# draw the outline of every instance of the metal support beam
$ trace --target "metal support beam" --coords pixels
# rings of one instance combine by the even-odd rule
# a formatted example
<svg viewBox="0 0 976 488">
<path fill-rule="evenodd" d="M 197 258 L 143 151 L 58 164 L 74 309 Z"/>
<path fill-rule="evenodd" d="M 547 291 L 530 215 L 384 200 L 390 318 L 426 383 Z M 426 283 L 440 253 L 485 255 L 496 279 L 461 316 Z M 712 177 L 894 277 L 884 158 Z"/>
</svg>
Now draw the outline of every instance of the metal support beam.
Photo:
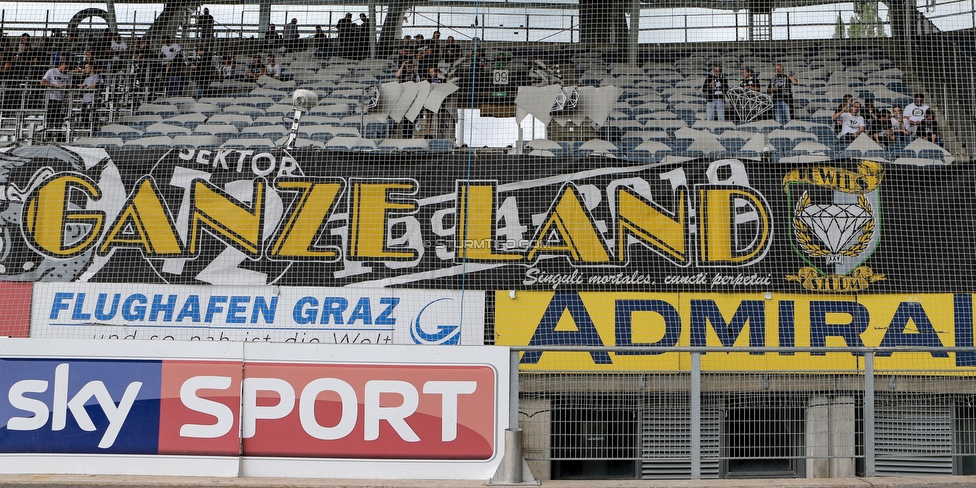
<svg viewBox="0 0 976 488">
<path fill-rule="evenodd" d="M 630 20 L 628 36 L 628 55 L 627 60 L 628 64 L 635 65 L 638 63 L 639 40 L 640 24 L 640 0 L 631 0 L 630 5 Z"/>
<path fill-rule="evenodd" d="M 259 3 L 259 26 L 258 24 L 259 37 L 263 37 L 265 32 L 267 32 L 271 22 L 271 0 L 260 0 Z"/>
</svg>

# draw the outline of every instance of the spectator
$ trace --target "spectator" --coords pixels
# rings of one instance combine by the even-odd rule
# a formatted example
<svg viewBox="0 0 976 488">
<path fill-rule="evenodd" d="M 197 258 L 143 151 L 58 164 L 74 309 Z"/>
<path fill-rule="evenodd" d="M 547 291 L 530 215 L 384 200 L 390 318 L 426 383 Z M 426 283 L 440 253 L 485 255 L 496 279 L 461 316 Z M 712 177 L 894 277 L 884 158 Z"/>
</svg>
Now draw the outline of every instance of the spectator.
<svg viewBox="0 0 976 488">
<path fill-rule="evenodd" d="M 924 95 L 921 93 L 915 93 L 913 102 L 909 104 L 905 107 L 904 114 L 909 121 L 909 126 L 912 127 L 918 126 L 924 119 L 930 107 L 924 101 Z"/>
<path fill-rule="evenodd" d="M 881 109 L 878 113 L 878 119 L 868 125 L 867 134 L 876 142 L 884 146 L 890 144 L 893 139 L 891 119 L 891 112 L 885 109 Z"/>
<path fill-rule="evenodd" d="M 420 78 L 415 68 L 416 61 L 407 58 L 401 65 L 395 74 L 397 81 L 401 83 L 406 82 L 419 82 Z"/>
<path fill-rule="evenodd" d="M 411 59 L 406 59 L 400 66 L 396 73 L 396 80 L 401 83 L 408 82 L 419 82 L 420 78 L 415 69 L 415 61 Z M 403 119 L 399 124 L 401 137 L 407 139 L 412 138 L 414 134 L 415 124 L 407 119 Z"/>
<path fill-rule="evenodd" d="M 124 58 L 127 53 L 128 49 L 127 43 L 124 41 L 118 33 L 113 33 L 110 43 L 111 57 L 112 61 L 118 61 Z"/>
<path fill-rule="evenodd" d="M 311 39 L 311 46 L 310 46 L 313 51 L 321 51 L 325 49 L 327 42 L 327 37 L 320 25 L 315 27 L 315 32 Z"/>
<path fill-rule="evenodd" d="M 426 67 L 436 66 L 441 60 L 441 44 L 442 44 L 440 31 L 434 31 L 431 38 L 428 42 L 426 58 L 427 62 Z"/>
<path fill-rule="evenodd" d="M 255 81 L 266 73 L 266 69 L 265 65 L 261 61 L 261 57 L 255 53 L 252 58 L 252 62 L 246 71 L 244 75 L 245 80 L 250 81 Z"/>
<path fill-rule="evenodd" d="M 171 40 L 170 37 L 167 36 L 162 39 L 161 53 L 162 57 L 167 61 L 171 61 L 182 51 L 180 44 Z"/>
<path fill-rule="evenodd" d="M 283 39 L 285 47 L 290 51 L 296 50 L 299 37 L 298 30 L 297 19 L 293 18 L 290 23 L 286 24 L 283 30 Z"/>
<path fill-rule="evenodd" d="M 267 57 L 267 64 L 265 68 L 265 74 L 275 79 L 280 79 L 281 75 L 281 65 L 277 63 L 276 59 L 274 55 L 269 54 Z"/>
<path fill-rule="evenodd" d="M 177 52 L 173 59 L 164 62 L 164 70 L 165 76 L 168 81 L 166 93 L 166 96 L 171 97 L 182 96 L 183 90 L 183 82 L 182 78 L 186 67 L 183 56 L 181 52 Z"/>
<path fill-rule="evenodd" d="M 928 109 L 925 113 L 923 120 L 918 125 L 916 133 L 917 138 L 943 146 L 943 140 L 940 134 L 937 121 L 935 119 L 935 115 L 934 110 Z"/>
<path fill-rule="evenodd" d="M 442 60 L 452 63 L 460 59 L 461 55 L 461 51 L 460 46 L 456 44 L 455 40 L 453 36 L 448 36 L 442 50 L 443 54 L 442 56 Z"/>
<path fill-rule="evenodd" d="M 197 26 L 199 30 L 199 36 L 203 39 L 212 39 L 214 35 L 214 26 L 215 22 L 213 17 L 211 16 L 208 8 L 204 8 L 202 13 L 197 20 Z"/>
<path fill-rule="evenodd" d="M 427 81 L 432 84 L 439 83 L 443 82 L 443 79 L 440 78 L 439 73 L 437 68 L 432 66 L 428 68 L 428 76 Z"/>
<path fill-rule="evenodd" d="M 276 25 L 272 23 L 269 27 L 265 34 L 265 43 L 269 51 L 273 51 L 277 49 L 280 40 L 280 36 L 276 30 Z"/>
<path fill-rule="evenodd" d="M 767 93 L 771 96 L 773 103 L 775 120 L 780 124 L 784 126 L 790 122 L 793 100 L 792 87 L 797 81 L 792 72 L 788 74 L 784 74 L 784 68 L 782 64 L 775 65 L 775 74 L 771 80 L 767 88 Z"/>
<path fill-rule="evenodd" d="M 843 142 L 850 143 L 866 130 L 864 118 L 860 114 L 860 102 L 854 102 L 851 106 L 850 111 L 836 113 L 833 117 L 834 122 L 839 122 L 841 126 L 841 130 L 837 137 Z"/>
<path fill-rule="evenodd" d="M 901 105 L 894 105 L 892 108 L 892 115 L 890 120 L 892 141 L 901 144 L 907 144 L 911 141 L 912 135 L 909 129 L 908 120 L 903 115 Z"/>
<path fill-rule="evenodd" d="M 706 121 L 715 120 L 716 115 L 719 121 L 725 121 L 725 91 L 728 87 L 728 83 L 725 77 L 722 73 L 723 69 L 722 66 L 716 64 L 713 68 L 712 72 L 706 79 L 702 86 L 702 90 L 706 96 Z"/>
<path fill-rule="evenodd" d="M 743 68 L 742 71 L 743 79 L 740 83 L 740 87 L 746 90 L 756 91 L 760 91 L 758 80 L 752 76 L 752 70 L 749 68 Z"/>
<path fill-rule="evenodd" d="M 236 79 L 236 69 L 234 57 L 229 55 L 222 58 L 222 63 L 220 67 L 220 75 L 222 80 L 225 81 L 232 80 Z"/>
<path fill-rule="evenodd" d="M 336 26 L 339 48 L 339 55 L 345 57 L 349 57 L 354 46 L 356 35 L 356 28 L 352 21 L 352 13 L 347 13 L 344 17 L 337 22 Z"/>
<path fill-rule="evenodd" d="M 360 13 L 359 17 L 360 23 L 357 27 L 356 34 L 357 53 L 359 58 L 364 58 L 369 56 L 369 47 L 370 25 L 368 16 L 364 13 Z"/>
<path fill-rule="evenodd" d="M 200 98 L 204 96 L 210 84 L 214 80 L 215 71 L 211 65 L 212 63 L 203 46 L 198 46 L 195 55 L 188 59 L 187 71 L 189 76 L 197 84 L 196 98 Z"/>
<path fill-rule="evenodd" d="M 839 132 L 841 130 L 841 126 L 839 121 L 838 116 L 843 113 L 850 112 L 853 103 L 853 96 L 849 94 L 845 94 L 842 98 L 841 102 L 837 108 L 833 117 L 834 123 L 834 129 Z"/>
<path fill-rule="evenodd" d="M 864 117 L 864 132 L 874 140 L 874 136 L 880 128 L 877 126 L 881 125 L 881 113 L 874 106 L 874 98 L 864 98 L 864 109 L 861 113 L 861 116 Z"/>
<path fill-rule="evenodd" d="M 68 73 L 69 66 L 66 59 L 62 59 L 59 65 L 48 70 L 40 81 L 40 85 L 49 88 L 47 95 L 48 104 L 45 119 L 45 125 L 47 129 L 60 128 L 64 122 L 66 115 L 66 110 L 65 101 L 66 93 L 65 89 L 70 87 L 71 83 L 71 77 Z"/>
<path fill-rule="evenodd" d="M 398 58 L 398 62 L 402 65 L 403 62 L 409 59 L 416 59 L 416 50 L 410 35 L 406 35 L 403 39 L 402 43 L 397 52 Z"/>
<path fill-rule="evenodd" d="M 97 107 L 97 91 L 103 82 L 101 76 L 98 74 L 90 63 L 86 63 L 83 67 L 82 72 L 86 77 L 78 89 L 83 90 L 82 102 L 84 111 L 87 115 L 88 128 L 93 134 L 95 131 L 95 114 Z"/>
</svg>

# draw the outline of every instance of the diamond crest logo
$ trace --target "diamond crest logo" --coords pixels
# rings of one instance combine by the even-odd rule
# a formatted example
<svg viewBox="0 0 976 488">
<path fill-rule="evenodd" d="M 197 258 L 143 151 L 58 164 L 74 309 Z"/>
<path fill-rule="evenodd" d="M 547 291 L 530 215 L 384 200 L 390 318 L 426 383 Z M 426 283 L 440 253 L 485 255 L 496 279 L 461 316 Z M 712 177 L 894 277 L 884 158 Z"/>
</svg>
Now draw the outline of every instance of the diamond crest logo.
<svg viewBox="0 0 976 488">
<path fill-rule="evenodd" d="M 886 277 L 863 264 L 877 248 L 880 241 L 880 187 L 885 172 L 877 162 L 864 161 L 853 170 L 843 167 L 819 165 L 793 170 L 784 177 L 783 184 L 790 206 L 793 210 L 791 246 L 808 265 L 800 268 L 795 275 L 785 275 L 786 280 L 798 282 L 805 289 L 813 291 L 861 291 Z"/>
</svg>

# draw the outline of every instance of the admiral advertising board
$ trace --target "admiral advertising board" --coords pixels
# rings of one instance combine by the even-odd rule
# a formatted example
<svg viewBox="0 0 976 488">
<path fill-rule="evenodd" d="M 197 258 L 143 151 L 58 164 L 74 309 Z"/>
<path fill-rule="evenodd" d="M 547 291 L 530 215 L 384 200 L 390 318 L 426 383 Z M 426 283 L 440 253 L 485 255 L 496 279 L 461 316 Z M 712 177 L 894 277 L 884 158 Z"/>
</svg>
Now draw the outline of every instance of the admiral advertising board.
<svg viewBox="0 0 976 488">
<path fill-rule="evenodd" d="M 673 347 L 708 347 L 727 348 L 727 352 L 711 352 L 701 355 L 701 370 L 787 371 L 808 370 L 863 371 L 863 358 L 859 352 L 736 352 L 737 347 L 806 347 L 821 348 L 974 347 L 973 294 L 864 294 L 854 297 L 801 294 L 586 292 L 567 291 L 498 293 L 496 297 L 496 344 L 512 346 L 576 345 L 581 346 L 637 346 L 644 351 L 591 352 L 526 351 L 520 357 L 520 370 L 633 371 L 690 371 L 690 354 L 667 351 Z M 879 371 L 976 371 L 976 354 L 968 352 L 893 352 L 885 350 L 875 353 L 875 368 Z"/>
<path fill-rule="evenodd" d="M 31 337 L 68 338 L 282 342 L 289 343 L 468 345 L 484 345 L 484 292 L 476 291 L 361 288 L 330 288 L 271 286 L 211 286 L 79 283 L 36 283 L 34 289 Z"/>
<path fill-rule="evenodd" d="M 305 345 L 231 342 L 196 342 L 132 341 L 123 353 L 109 341 L 0 340 L 0 389 L 7 391 L 0 403 L 0 425 L 5 439 L 0 445 L 0 473 L 74 473 L 358 478 L 487 479 L 493 474 L 501 458 L 503 431 L 507 425 L 508 349 L 499 347 L 430 348 Z"/>
<path fill-rule="evenodd" d="M 850 160 L 788 165 L 727 159 L 684 160 L 648 165 L 587 159 L 558 160 L 510 155 L 471 163 L 457 155 L 398 155 L 393 166 L 388 157 L 311 151 L 222 149 L 121 152 L 59 147 L 19 147 L 2 153 L 0 172 L 5 173 L 5 244 L 0 280 L 238 285 L 411 287 L 428 289 L 735 292 L 834 293 L 973 292 L 972 178 L 959 166 L 924 168 Z"/>
</svg>

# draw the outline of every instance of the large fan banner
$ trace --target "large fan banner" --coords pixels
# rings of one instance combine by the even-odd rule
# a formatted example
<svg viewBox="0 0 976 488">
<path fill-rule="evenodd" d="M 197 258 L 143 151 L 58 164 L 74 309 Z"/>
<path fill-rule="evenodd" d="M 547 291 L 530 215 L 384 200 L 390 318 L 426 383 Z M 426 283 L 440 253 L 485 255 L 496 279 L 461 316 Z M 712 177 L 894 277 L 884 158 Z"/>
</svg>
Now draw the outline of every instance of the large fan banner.
<svg viewBox="0 0 976 488">
<path fill-rule="evenodd" d="M 678 159 L 637 166 L 609 158 L 562 159 L 491 155 L 384 155 L 256 149 L 190 149 L 118 152 L 58 146 L 27 146 L 7 150 L 0 158 L 3 226 L 0 280 L 16 281 L 92 282 L 238 286 L 257 285 L 497 290 L 676 291 L 857 293 L 973 291 L 973 180 L 963 168 L 889 165 L 860 160 L 823 161 L 791 165 L 733 159 Z"/>
</svg>

